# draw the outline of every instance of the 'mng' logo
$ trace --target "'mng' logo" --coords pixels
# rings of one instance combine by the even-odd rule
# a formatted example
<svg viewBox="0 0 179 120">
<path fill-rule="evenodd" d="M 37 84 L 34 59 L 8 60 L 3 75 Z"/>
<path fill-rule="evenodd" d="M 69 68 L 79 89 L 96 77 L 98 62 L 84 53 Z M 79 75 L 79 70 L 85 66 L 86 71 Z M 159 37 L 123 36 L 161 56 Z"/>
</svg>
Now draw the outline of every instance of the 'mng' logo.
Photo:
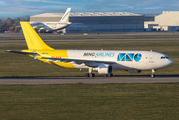
<svg viewBox="0 0 179 120">
<path fill-rule="evenodd" d="M 117 60 L 118 61 L 131 61 L 136 60 L 134 61 L 139 62 L 141 59 L 142 55 L 139 53 L 136 54 L 132 53 L 119 53 Z"/>
<path fill-rule="evenodd" d="M 95 52 L 91 53 L 84 53 L 83 56 L 95 56 Z"/>
</svg>

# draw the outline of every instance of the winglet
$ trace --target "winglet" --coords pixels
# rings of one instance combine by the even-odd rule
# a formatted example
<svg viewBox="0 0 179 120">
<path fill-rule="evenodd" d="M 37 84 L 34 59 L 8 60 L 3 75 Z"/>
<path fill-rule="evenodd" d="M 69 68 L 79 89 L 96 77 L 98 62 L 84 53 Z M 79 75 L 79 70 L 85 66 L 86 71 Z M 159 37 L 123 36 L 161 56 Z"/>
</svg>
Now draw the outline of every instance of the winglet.
<svg viewBox="0 0 179 120">
<path fill-rule="evenodd" d="M 32 27 L 29 23 L 30 22 L 22 21 L 20 22 L 23 32 L 28 48 L 28 49 L 33 50 L 54 50 L 54 49 L 50 47 L 45 43 L 44 42 Z"/>
<path fill-rule="evenodd" d="M 72 8 L 68 8 L 63 16 L 60 21 L 61 22 L 68 22 L 71 9 Z"/>
</svg>

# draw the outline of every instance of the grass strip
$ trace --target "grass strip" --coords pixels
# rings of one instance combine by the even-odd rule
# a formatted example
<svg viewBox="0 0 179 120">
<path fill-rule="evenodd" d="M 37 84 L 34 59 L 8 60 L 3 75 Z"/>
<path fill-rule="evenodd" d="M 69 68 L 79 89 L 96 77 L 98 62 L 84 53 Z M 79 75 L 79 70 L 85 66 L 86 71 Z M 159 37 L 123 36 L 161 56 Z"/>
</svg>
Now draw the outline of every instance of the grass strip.
<svg viewBox="0 0 179 120">
<path fill-rule="evenodd" d="M 92 120 L 96 119 L 103 120 L 118 120 L 116 119 L 124 120 L 128 119 L 135 120 L 175 120 L 179 119 L 179 83 L 155 84 L 84 84 L 78 83 L 80 84 L 70 84 L 48 85 L 0 85 L 0 119 L 16 119 L 20 120 L 23 119 L 30 120 L 34 119 L 39 120 L 37 119 L 50 120 L 48 119 L 55 120 L 59 119 L 66 120 L 72 119 L 75 120 Z"/>
</svg>

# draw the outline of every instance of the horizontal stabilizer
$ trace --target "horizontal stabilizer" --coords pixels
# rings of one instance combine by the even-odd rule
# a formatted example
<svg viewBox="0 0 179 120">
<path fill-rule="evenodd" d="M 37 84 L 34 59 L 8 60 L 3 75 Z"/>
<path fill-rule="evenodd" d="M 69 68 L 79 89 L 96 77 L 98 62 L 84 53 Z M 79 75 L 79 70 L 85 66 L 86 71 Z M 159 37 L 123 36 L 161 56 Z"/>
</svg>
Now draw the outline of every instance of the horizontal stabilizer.
<svg viewBox="0 0 179 120">
<path fill-rule="evenodd" d="M 30 52 L 17 51 L 10 50 L 6 50 L 6 52 L 9 52 L 21 54 L 27 54 L 34 55 L 38 55 L 38 53 L 36 51 Z"/>
</svg>

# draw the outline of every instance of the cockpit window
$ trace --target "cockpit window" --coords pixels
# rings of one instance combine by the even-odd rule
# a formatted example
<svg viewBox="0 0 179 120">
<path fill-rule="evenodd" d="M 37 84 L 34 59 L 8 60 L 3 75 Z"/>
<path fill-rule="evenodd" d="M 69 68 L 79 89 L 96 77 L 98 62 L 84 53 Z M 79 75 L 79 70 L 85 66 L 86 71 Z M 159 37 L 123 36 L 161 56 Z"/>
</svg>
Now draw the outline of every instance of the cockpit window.
<svg viewBox="0 0 179 120">
<path fill-rule="evenodd" d="M 168 59 L 170 58 L 166 56 L 162 56 L 161 59 Z"/>
</svg>

